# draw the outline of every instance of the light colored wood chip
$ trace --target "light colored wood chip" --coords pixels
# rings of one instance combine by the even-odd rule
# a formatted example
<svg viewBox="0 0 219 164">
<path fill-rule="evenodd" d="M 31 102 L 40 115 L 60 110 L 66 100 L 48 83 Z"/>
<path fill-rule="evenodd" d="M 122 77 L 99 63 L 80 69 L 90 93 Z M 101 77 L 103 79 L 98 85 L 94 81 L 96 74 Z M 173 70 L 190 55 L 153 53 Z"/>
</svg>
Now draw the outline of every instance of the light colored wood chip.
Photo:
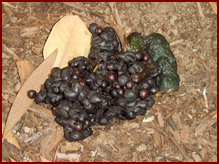
<svg viewBox="0 0 219 164">
<path fill-rule="evenodd" d="M 189 126 L 185 125 L 184 124 L 180 132 L 181 139 L 182 143 L 191 143 L 189 141 L 191 130 L 191 128 Z"/>
<path fill-rule="evenodd" d="M 40 156 L 41 161 L 44 162 L 53 162 L 51 161 L 50 161 L 42 156 Z"/>
<path fill-rule="evenodd" d="M 207 151 L 207 152 L 212 153 L 212 150 L 210 146 L 204 141 L 203 142 L 203 138 L 201 137 L 196 138 L 198 139 L 198 140 L 204 147 Z"/>
<path fill-rule="evenodd" d="M 205 16 L 201 7 L 201 6 L 200 2 L 196 2 L 198 7 L 199 12 L 202 19 L 206 17 Z"/>
<path fill-rule="evenodd" d="M 154 131 L 153 135 L 153 139 L 154 143 L 156 146 L 157 147 L 161 146 L 161 141 L 160 134 L 156 131 Z"/>
<path fill-rule="evenodd" d="M 172 118 L 174 122 L 176 125 L 176 129 L 178 130 L 182 129 L 182 124 L 179 116 L 177 112 L 175 112 L 172 114 Z"/>
<path fill-rule="evenodd" d="M 62 159 L 69 160 L 71 162 L 77 162 L 79 160 L 80 156 L 79 154 L 73 153 L 68 154 L 62 153 L 60 153 L 56 152 L 56 154 L 57 158 Z"/>
<path fill-rule="evenodd" d="M 15 8 L 15 6 L 14 6 L 8 2 L 2 2 L 3 5 L 13 8 Z"/>
<path fill-rule="evenodd" d="M 204 148 L 202 148 L 202 149 L 199 153 L 204 160 L 207 153 L 207 150 Z"/>
<path fill-rule="evenodd" d="M 175 140 L 179 143 L 180 143 L 181 139 L 179 131 L 177 130 L 174 131 L 168 124 L 167 126 L 169 130 L 172 134 Z"/>
<path fill-rule="evenodd" d="M 158 109 L 158 122 L 160 127 L 163 128 L 164 128 L 164 122 L 162 114 Z"/>
<path fill-rule="evenodd" d="M 24 83 L 32 73 L 35 69 L 33 65 L 27 60 L 23 59 L 19 60 L 16 62 L 16 64 L 17 66 L 20 79 L 21 85 L 25 84 Z"/>
<path fill-rule="evenodd" d="M 33 37 L 31 36 L 36 35 L 39 30 L 42 26 L 35 26 L 33 27 L 27 27 L 22 29 L 20 33 L 20 36 L 23 37 Z"/>
<path fill-rule="evenodd" d="M 170 46 L 174 46 L 178 44 L 185 44 L 184 40 L 182 39 L 180 40 L 178 40 L 170 43 Z"/>
<path fill-rule="evenodd" d="M 190 76 L 188 76 L 185 78 L 185 82 L 194 82 L 202 80 L 206 78 L 206 72 L 198 72 L 200 73 L 196 73 Z"/>
</svg>

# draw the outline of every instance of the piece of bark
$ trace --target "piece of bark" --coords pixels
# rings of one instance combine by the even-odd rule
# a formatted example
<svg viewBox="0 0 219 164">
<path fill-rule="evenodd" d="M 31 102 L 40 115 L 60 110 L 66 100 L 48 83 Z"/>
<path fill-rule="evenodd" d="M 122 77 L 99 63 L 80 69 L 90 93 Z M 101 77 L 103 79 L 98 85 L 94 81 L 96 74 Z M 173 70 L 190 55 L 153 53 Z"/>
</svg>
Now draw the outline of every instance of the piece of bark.
<svg viewBox="0 0 219 164">
<path fill-rule="evenodd" d="M 214 111 L 208 114 L 208 115 L 204 117 L 202 121 L 195 129 L 195 136 L 197 136 L 206 130 L 206 129 L 217 121 L 217 111 Z"/>
<path fill-rule="evenodd" d="M 32 73 L 35 69 L 33 65 L 27 60 L 23 59 L 20 60 L 19 59 L 16 63 L 18 69 L 20 80 L 22 86 L 24 83 Z"/>
<path fill-rule="evenodd" d="M 63 132 L 63 127 L 62 127 L 58 125 L 54 128 L 54 131 L 53 131 L 47 136 L 44 139 L 41 143 L 42 144 L 40 144 L 42 148 L 41 152 L 45 155 L 47 155 L 45 156 L 49 155 L 50 151 L 55 148 L 55 147 L 58 143 L 63 137 L 64 133 Z"/>
<path fill-rule="evenodd" d="M 53 115 L 51 110 L 44 108 L 41 106 L 36 104 L 32 104 L 30 108 L 29 106 L 29 110 L 35 113 L 35 114 L 49 122 L 52 122 L 55 118 L 55 116 Z"/>
<path fill-rule="evenodd" d="M 202 137 L 199 137 L 197 138 L 198 140 L 204 147 L 207 151 L 207 152 L 212 153 L 212 150 L 209 145 L 205 142 L 204 142 Z"/>
<path fill-rule="evenodd" d="M 13 57 L 14 60 L 19 60 L 19 58 L 13 51 L 9 49 L 6 45 L 2 44 L 2 52 L 4 52 L 9 55 Z"/>
</svg>

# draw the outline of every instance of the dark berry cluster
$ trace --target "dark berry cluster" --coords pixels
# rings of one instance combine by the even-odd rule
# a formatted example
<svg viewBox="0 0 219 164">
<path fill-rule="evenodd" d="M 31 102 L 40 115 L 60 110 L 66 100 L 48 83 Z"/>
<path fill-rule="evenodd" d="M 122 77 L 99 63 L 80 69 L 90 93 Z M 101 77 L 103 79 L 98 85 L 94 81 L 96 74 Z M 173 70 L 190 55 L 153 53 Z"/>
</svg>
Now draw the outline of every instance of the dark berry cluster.
<svg viewBox="0 0 219 164">
<path fill-rule="evenodd" d="M 34 99 L 36 103 L 49 103 L 53 105 L 53 112 L 56 117 L 55 121 L 60 125 L 64 127 L 65 138 L 70 141 L 76 141 L 84 139 L 93 133 L 91 126 L 98 123 L 102 125 L 108 124 L 111 119 L 116 118 L 123 120 L 128 119 L 134 119 L 138 115 L 144 115 L 148 109 L 152 107 L 155 102 L 151 95 L 156 94 L 159 90 L 155 83 L 155 79 L 161 72 L 157 65 L 148 54 L 143 54 L 139 52 L 118 52 L 119 42 L 116 32 L 110 27 L 102 28 L 93 22 L 89 28 L 92 34 L 92 40 L 90 52 L 88 58 L 84 57 L 78 57 L 69 61 L 67 67 L 61 69 L 56 67 L 51 70 L 50 77 L 46 80 L 38 94 L 33 90 L 28 91 L 28 96 Z"/>
</svg>

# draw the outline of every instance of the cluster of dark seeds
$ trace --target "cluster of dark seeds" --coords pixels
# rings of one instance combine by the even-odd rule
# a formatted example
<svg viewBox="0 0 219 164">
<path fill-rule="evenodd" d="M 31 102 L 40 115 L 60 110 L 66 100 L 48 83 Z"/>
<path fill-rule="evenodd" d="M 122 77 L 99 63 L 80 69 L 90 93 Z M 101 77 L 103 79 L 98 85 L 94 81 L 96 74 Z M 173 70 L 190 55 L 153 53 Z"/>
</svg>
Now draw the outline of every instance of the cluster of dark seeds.
<svg viewBox="0 0 219 164">
<path fill-rule="evenodd" d="M 154 63 L 150 55 L 137 52 L 118 52 L 119 42 L 116 32 L 111 27 L 102 28 L 93 22 L 89 28 L 92 34 L 92 40 L 90 53 L 88 58 L 84 57 L 77 57 L 68 62 L 68 66 L 61 69 L 56 67 L 52 69 L 49 77 L 42 86 L 41 90 L 37 93 L 33 90 L 28 91 L 28 96 L 35 99 L 33 100 L 37 103 L 49 103 L 53 105 L 53 112 L 56 117 L 55 121 L 60 125 L 64 127 L 65 138 L 70 141 L 75 141 L 82 140 L 89 136 L 93 133 L 91 126 L 98 123 L 102 125 L 108 124 L 111 119 L 116 118 L 123 120 L 136 118 L 137 115 L 144 115 L 148 109 L 152 107 L 155 102 L 151 95 L 156 94 L 159 90 L 155 83 L 155 77 L 160 74 L 160 70 L 156 63 Z"/>
</svg>

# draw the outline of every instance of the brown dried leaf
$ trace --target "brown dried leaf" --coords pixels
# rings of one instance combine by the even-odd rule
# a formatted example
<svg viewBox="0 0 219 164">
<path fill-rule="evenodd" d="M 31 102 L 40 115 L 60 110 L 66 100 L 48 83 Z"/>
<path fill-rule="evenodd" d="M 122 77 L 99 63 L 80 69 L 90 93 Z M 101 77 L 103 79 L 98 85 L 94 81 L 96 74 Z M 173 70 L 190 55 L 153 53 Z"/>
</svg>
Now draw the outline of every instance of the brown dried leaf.
<svg viewBox="0 0 219 164">
<path fill-rule="evenodd" d="M 37 90 L 38 91 L 41 85 L 47 78 L 53 65 L 57 55 L 57 50 L 55 50 L 50 56 L 50 57 L 40 64 L 40 66 L 36 68 L 36 69 L 26 81 L 18 93 L 11 108 L 10 112 L 8 116 L 4 132 L 2 140 L 4 140 L 10 131 L 13 127 L 20 119 L 24 114 L 33 102 L 34 100 L 27 97 L 27 91 L 31 89 Z"/>
<path fill-rule="evenodd" d="M 10 143 L 14 145 L 19 149 L 21 149 L 20 145 L 14 135 L 12 131 L 11 130 L 7 136 L 6 140 Z M 5 124 L 2 120 L 2 133 L 3 133 L 5 125 Z"/>
<path fill-rule="evenodd" d="M 35 69 L 33 65 L 27 60 L 18 60 L 16 63 L 18 70 L 21 83 L 22 86 L 24 83 L 28 78 L 34 70 Z"/>
<path fill-rule="evenodd" d="M 87 57 L 90 50 L 91 36 L 91 34 L 87 28 L 85 24 L 80 18 L 79 16 L 75 15 L 66 15 L 68 16 L 63 17 L 60 21 L 56 23 L 51 32 L 46 43 L 43 51 L 44 57 L 45 58 L 47 58 L 57 47 L 58 51 L 58 55 L 53 67 L 58 67 L 62 68 L 68 65 L 68 61 L 78 56 L 83 56 Z"/>
</svg>

